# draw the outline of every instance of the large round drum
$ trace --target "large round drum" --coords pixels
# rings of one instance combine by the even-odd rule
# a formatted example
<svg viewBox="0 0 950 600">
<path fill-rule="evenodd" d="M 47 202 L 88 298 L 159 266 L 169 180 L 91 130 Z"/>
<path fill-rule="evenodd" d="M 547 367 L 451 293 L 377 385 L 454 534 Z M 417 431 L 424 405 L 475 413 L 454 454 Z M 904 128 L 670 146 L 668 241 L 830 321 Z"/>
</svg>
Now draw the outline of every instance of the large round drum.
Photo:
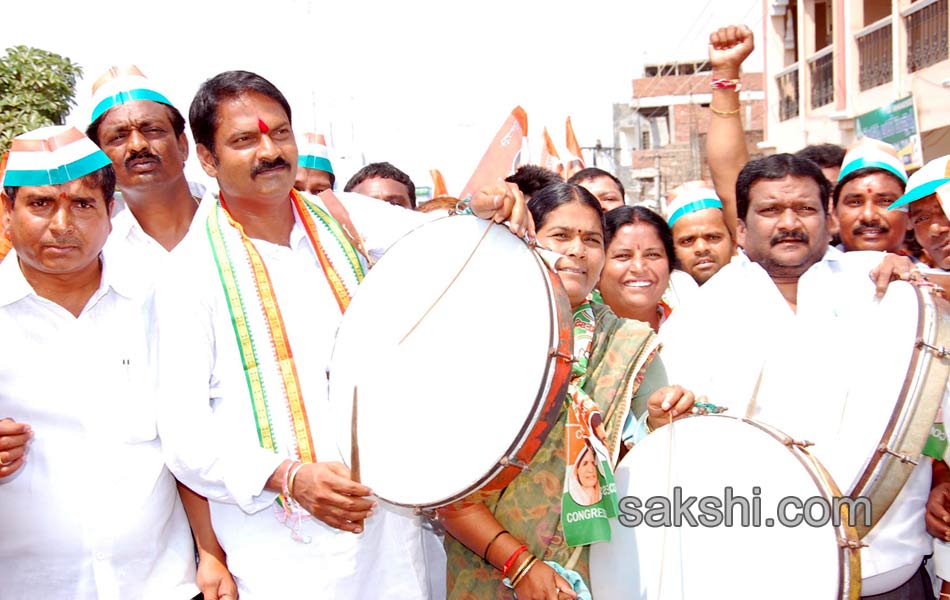
<svg viewBox="0 0 950 600">
<path fill-rule="evenodd" d="M 783 433 L 753 421 L 713 415 L 681 419 L 650 434 L 624 457 L 615 472 L 622 517 L 611 521 L 611 541 L 591 546 L 590 567 L 593 597 L 599 600 L 729 599 L 734 600 L 769 598 L 839 600 L 859 597 L 860 573 L 856 532 L 844 522 L 836 524 L 821 513 L 822 506 L 830 507 L 840 493 L 819 463 Z M 807 513 L 812 524 L 791 525 Z M 731 513 L 731 525 L 724 519 Z"/>
<path fill-rule="evenodd" d="M 946 388 L 950 364 L 942 349 L 950 345 L 950 313 L 947 302 L 928 288 L 917 288 L 905 282 L 893 282 L 881 301 L 851 303 L 840 311 L 840 352 L 834 362 L 837 378 L 847 388 L 838 403 L 826 403 L 809 411 L 815 420 L 829 420 L 831 427 L 818 436 L 813 450 L 845 493 L 853 497 L 868 497 L 872 509 L 869 516 L 859 507 L 857 525 L 859 536 L 863 538 L 881 518 L 894 501 L 919 461 Z"/>
<path fill-rule="evenodd" d="M 455 502 L 480 489 L 498 489 L 509 483 L 533 456 L 556 421 L 570 373 L 571 339 L 571 311 L 564 288 L 536 252 L 502 226 L 472 217 L 457 216 L 432 221 L 398 240 L 371 270 L 348 307 L 338 331 L 329 368 L 329 398 L 338 429 L 349 432 L 354 395 L 358 400 L 357 433 L 361 480 L 382 499 L 404 506 L 434 508 Z M 349 462 L 351 451 L 348 438 L 340 444 L 344 459 Z"/>
</svg>

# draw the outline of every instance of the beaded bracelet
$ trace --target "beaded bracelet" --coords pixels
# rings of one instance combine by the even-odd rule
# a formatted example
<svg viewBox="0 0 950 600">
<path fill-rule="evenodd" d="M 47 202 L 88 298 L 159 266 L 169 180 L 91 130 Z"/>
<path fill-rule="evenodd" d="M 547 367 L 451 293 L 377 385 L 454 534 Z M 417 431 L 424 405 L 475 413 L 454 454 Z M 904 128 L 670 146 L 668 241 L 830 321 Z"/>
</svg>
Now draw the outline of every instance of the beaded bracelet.
<svg viewBox="0 0 950 600">
<path fill-rule="evenodd" d="M 513 565 L 516 559 L 523 553 L 527 551 L 527 546 L 523 544 L 515 550 L 511 556 L 507 560 L 504 564 L 502 571 L 503 575 L 507 578 L 508 572 Z"/>
<path fill-rule="evenodd" d="M 512 589 L 514 589 L 525 577 L 531 569 L 539 560 L 537 557 L 532 556 L 519 571 L 510 582 Z"/>
<path fill-rule="evenodd" d="M 485 562 L 489 562 L 487 557 L 491 547 L 498 538 L 502 535 L 509 532 L 503 529 L 496 534 L 488 543 L 483 553 L 482 557 Z"/>
</svg>

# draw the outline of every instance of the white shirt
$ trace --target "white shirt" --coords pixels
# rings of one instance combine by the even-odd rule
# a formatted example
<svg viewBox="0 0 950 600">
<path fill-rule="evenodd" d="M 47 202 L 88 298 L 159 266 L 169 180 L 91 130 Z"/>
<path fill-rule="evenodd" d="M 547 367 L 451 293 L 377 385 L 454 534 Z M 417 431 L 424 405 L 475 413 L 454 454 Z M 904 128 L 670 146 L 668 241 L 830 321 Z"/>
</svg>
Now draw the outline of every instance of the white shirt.
<svg viewBox="0 0 950 600">
<path fill-rule="evenodd" d="M 276 494 L 263 489 L 269 477 L 285 458 L 260 448 L 243 367 L 224 294 L 206 236 L 196 236 L 174 251 L 169 277 L 158 290 L 160 394 L 159 425 L 170 469 L 187 485 L 209 499 L 215 531 L 228 556 L 228 566 L 237 581 L 242 600 L 296 597 L 304 590 L 314 598 L 430 598 L 424 547 L 421 518 L 382 502 L 360 536 L 336 530 L 315 519 L 306 519 L 300 531 L 311 543 L 293 541 L 290 529 L 276 520 Z M 329 414 L 326 371 L 341 313 L 299 220 L 290 234 L 290 248 L 258 240 L 253 241 L 267 267 L 293 353 L 318 461 L 340 461 L 336 431 Z M 383 249 L 407 231 L 433 218 L 374 199 L 346 193 L 338 195 L 370 249 Z M 444 559 L 429 568 L 444 571 Z M 438 597 L 445 589 L 431 591 Z"/>
<path fill-rule="evenodd" d="M 162 269 L 165 261 L 170 253 L 158 242 L 146 233 L 130 209 L 126 207 L 113 214 L 111 231 L 104 250 L 111 256 L 126 263 L 128 267 L 123 266 L 123 272 L 130 276 L 136 276 L 139 280 L 136 285 L 151 285 Z M 215 198 L 203 185 L 189 182 L 189 188 L 193 197 L 201 199 L 186 236 L 203 234 L 205 219 L 210 206 L 214 204 Z"/>
<path fill-rule="evenodd" d="M 114 270 L 116 263 L 105 258 L 101 284 L 78 318 L 59 305 L 36 295 L 22 274 L 14 252 L 0 264 L 0 404 L 0 416 L 29 424 L 34 433 L 25 465 L 13 476 L 0 480 L 0 598 L 68 598 L 72 600 L 147 599 L 190 599 L 196 594 L 194 545 L 173 477 L 165 466 L 155 425 L 153 371 L 148 345 L 146 315 L 150 297 Z"/>
<path fill-rule="evenodd" d="M 698 290 L 696 296 L 675 311 L 660 333 L 663 348 L 661 355 L 671 381 L 708 398 L 714 404 L 729 407 L 728 415 L 753 418 L 771 424 L 794 438 L 817 442 L 812 452 L 823 461 L 834 462 L 836 452 L 848 452 L 848 447 L 835 438 L 837 424 L 830 419 L 848 398 L 848 379 L 843 373 L 864 374 L 865 381 L 875 370 L 850 359 L 849 344 L 861 344 L 839 316 L 858 301 L 870 306 L 875 289 L 867 273 L 885 256 L 877 252 L 842 252 L 830 247 L 826 255 L 798 279 L 797 312 L 793 312 L 765 270 L 758 264 L 750 261 L 742 252 Z M 932 539 L 925 530 L 924 511 L 931 484 L 930 459 L 922 460 L 890 509 L 864 540 L 870 546 L 861 550 L 862 594 L 877 594 L 893 589 L 909 579 L 932 548 Z M 834 477 L 838 471 L 829 463 L 824 464 Z M 873 336 L 873 327 L 864 327 L 864 334 Z M 835 481 L 846 490 L 851 481 Z"/>
</svg>

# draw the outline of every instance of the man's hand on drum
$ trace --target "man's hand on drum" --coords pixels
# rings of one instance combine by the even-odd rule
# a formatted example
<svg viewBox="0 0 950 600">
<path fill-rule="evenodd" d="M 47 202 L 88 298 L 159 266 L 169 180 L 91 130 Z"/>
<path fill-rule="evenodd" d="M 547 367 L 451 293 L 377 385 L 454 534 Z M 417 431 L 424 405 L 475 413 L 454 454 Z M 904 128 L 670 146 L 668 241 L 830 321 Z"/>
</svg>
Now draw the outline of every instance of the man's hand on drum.
<svg viewBox="0 0 950 600">
<path fill-rule="evenodd" d="M 918 267 L 907 257 L 891 253 L 887 253 L 881 263 L 870 272 L 870 277 L 875 284 L 877 296 L 882 297 L 885 293 L 889 283 L 896 280 L 908 281 L 917 285 L 929 283 Z"/>
<path fill-rule="evenodd" d="M 650 397 L 647 404 L 648 416 L 646 421 L 652 431 L 669 423 L 671 419 L 675 420 L 684 416 L 691 414 L 696 399 L 693 393 L 678 385 L 669 385 L 655 391 Z"/>
<path fill-rule="evenodd" d="M 943 482 L 933 487 L 930 493 L 926 506 L 926 524 L 928 532 L 936 538 L 945 541 L 950 542 L 950 511 L 947 510 L 950 505 L 950 482 Z"/>
<path fill-rule="evenodd" d="M 536 236 L 535 227 L 530 213 L 527 208 L 524 196 L 516 185 L 499 179 L 496 183 L 481 190 L 472 198 L 470 207 L 475 215 L 484 219 L 490 219 L 497 223 L 508 221 L 508 227 L 511 232 L 520 237 L 527 236 L 533 240 Z"/>
<path fill-rule="evenodd" d="M 360 522 L 370 516 L 376 503 L 366 497 L 372 495 L 372 491 L 367 487 L 351 480 L 350 470 L 340 462 L 318 462 L 306 464 L 298 470 L 293 483 L 292 498 L 314 517 L 335 528 L 359 534 L 362 530 Z"/>
<path fill-rule="evenodd" d="M 9 418 L 0 419 L 0 479 L 10 476 L 16 472 L 23 466 L 28 448 L 28 443 L 33 438 L 33 433 L 29 425 L 24 423 L 19 423 Z"/>
<path fill-rule="evenodd" d="M 518 600 L 561 600 L 577 598 L 577 593 L 573 591 L 572 586 L 552 568 L 539 559 L 531 568 L 527 575 L 521 579 L 515 589 Z"/>
</svg>

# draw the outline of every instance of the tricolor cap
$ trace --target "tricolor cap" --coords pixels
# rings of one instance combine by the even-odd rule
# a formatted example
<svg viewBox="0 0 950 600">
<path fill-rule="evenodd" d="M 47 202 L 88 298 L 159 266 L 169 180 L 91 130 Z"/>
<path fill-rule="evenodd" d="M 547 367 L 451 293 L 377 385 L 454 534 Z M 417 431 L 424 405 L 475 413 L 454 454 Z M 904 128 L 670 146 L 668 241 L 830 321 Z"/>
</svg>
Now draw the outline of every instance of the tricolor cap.
<svg viewBox="0 0 950 600">
<path fill-rule="evenodd" d="M 950 155 L 945 155 L 932 160 L 909 177 L 904 195 L 897 199 L 890 208 L 905 206 L 913 202 L 924 198 L 936 192 L 941 187 L 950 183 Z"/>
<path fill-rule="evenodd" d="M 703 181 L 691 181 L 680 185 L 671 192 L 666 212 L 668 224 L 671 228 L 681 217 L 693 212 L 710 208 L 717 208 L 721 210 L 723 206 L 721 201 L 714 191 Z"/>
<path fill-rule="evenodd" d="M 850 149 L 844 157 L 838 179 L 838 186 L 850 174 L 860 169 L 871 168 L 882 170 L 892 174 L 906 184 L 908 178 L 905 167 L 898 157 L 895 149 L 888 144 L 871 138 L 863 138 L 858 144 Z"/>
<path fill-rule="evenodd" d="M 334 173 L 329 159 L 328 150 L 323 134 L 307 133 L 303 137 L 303 141 L 299 146 L 298 165 L 301 167 L 324 171 L 332 174 Z"/>
<path fill-rule="evenodd" d="M 37 129 L 14 138 L 11 145 L 3 178 L 3 186 L 10 187 L 57 185 L 80 178 L 111 164 L 110 159 L 88 137 L 72 126 L 50 126 Z"/>
<path fill-rule="evenodd" d="M 142 100 L 147 100 L 173 106 L 166 96 L 159 92 L 136 66 L 132 65 L 118 67 L 114 66 L 96 80 L 92 87 L 93 95 L 92 104 L 94 108 L 91 115 L 90 122 L 94 122 L 107 111 L 114 107 L 127 102 Z"/>
</svg>

